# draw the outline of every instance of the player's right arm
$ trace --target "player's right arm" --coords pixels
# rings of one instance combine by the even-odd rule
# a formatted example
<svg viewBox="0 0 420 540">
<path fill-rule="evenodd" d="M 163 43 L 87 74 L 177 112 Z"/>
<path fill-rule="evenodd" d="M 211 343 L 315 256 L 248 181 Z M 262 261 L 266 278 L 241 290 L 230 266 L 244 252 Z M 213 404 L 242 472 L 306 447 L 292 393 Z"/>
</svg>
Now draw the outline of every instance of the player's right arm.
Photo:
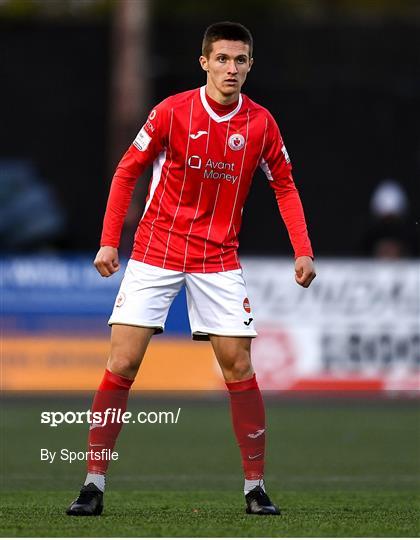
<svg viewBox="0 0 420 540">
<path fill-rule="evenodd" d="M 156 158 L 166 145 L 167 139 L 168 114 L 167 99 L 152 110 L 146 122 L 129 148 L 120 161 L 113 176 L 103 222 L 103 226 L 99 250 L 94 261 L 95 266 L 102 277 L 108 277 L 119 270 L 118 249 L 123 225 L 131 200 L 134 189 L 139 177 L 143 172 Z"/>
<path fill-rule="evenodd" d="M 96 256 L 94 261 L 94 265 L 102 277 L 108 277 L 110 276 L 119 270 L 120 266 L 119 262 L 118 249 L 114 247 L 108 246 L 101 246 Z"/>
</svg>

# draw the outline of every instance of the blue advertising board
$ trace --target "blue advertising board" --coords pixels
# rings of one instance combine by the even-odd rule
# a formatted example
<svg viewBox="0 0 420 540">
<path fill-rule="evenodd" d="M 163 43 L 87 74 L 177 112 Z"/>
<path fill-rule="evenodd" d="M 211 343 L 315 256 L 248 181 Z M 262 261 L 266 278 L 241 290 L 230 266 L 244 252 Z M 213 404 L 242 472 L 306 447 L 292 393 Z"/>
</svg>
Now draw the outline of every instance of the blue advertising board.
<svg viewBox="0 0 420 540">
<path fill-rule="evenodd" d="M 1 312 L 2 326 L 6 332 L 53 332 L 57 331 L 69 333 L 101 333 L 108 332 L 107 321 L 113 307 L 127 261 L 122 261 L 122 269 L 117 274 L 107 278 L 101 277 L 93 266 L 91 258 L 84 255 L 72 256 L 5 256 L 0 261 L 1 291 Z M 183 288 L 172 304 L 165 327 L 165 333 L 185 335 L 190 333 L 186 307 L 185 291 Z"/>
</svg>

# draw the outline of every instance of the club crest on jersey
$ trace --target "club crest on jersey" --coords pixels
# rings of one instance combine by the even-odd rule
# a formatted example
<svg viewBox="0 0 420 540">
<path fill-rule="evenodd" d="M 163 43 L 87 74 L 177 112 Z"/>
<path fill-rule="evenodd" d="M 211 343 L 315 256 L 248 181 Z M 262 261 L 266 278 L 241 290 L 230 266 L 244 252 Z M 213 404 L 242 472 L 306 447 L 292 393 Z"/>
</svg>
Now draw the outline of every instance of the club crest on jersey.
<svg viewBox="0 0 420 540">
<path fill-rule="evenodd" d="M 231 135 L 228 140 L 228 144 L 231 149 L 235 151 L 241 150 L 244 146 L 245 144 L 245 140 L 243 136 L 243 135 L 237 133 Z"/>
</svg>

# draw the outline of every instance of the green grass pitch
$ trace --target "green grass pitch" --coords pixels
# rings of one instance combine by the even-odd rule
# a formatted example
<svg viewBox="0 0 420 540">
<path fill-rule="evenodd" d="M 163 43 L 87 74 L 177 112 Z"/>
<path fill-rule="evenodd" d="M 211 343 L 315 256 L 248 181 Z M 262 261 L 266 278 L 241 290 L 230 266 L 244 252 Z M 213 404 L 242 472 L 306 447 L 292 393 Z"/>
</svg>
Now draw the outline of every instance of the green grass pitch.
<svg viewBox="0 0 420 540">
<path fill-rule="evenodd" d="M 126 425 L 117 446 L 119 460 L 111 464 L 106 493 L 104 514 L 100 517 L 78 518 L 65 516 L 64 510 L 77 493 L 84 476 L 84 463 L 40 462 L 40 448 L 85 450 L 87 425 L 68 425 L 55 428 L 40 424 L 40 412 L 47 410 L 86 410 L 90 402 L 88 398 L 7 396 L 3 399 L 1 419 L 1 535 L 15 537 L 39 536 L 64 537 L 126 536 L 191 537 L 332 537 L 414 537 L 420 534 L 419 508 L 420 466 L 420 414 L 418 402 L 359 400 L 267 400 L 268 442 L 266 483 L 270 496 L 283 510 L 282 516 L 247 516 L 244 511 L 239 453 L 233 438 L 227 400 L 213 395 L 195 399 L 172 396 L 132 398 L 127 409 L 133 412 L 182 409 L 177 425 Z"/>
</svg>

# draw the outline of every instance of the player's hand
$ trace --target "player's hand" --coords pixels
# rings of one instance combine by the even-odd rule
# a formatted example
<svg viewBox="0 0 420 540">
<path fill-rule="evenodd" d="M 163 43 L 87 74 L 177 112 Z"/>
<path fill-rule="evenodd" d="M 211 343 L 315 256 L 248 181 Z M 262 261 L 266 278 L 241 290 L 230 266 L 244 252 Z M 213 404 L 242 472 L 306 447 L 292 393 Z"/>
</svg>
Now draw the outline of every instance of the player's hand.
<svg viewBox="0 0 420 540">
<path fill-rule="evenodd" d="M 303 287 L 307 288 L 316 276 L 314 265 L 312 258 L 308 256 L 300 256 L 295 261 L 295 279 L 297 283 Z"/>
<path fill-rule="evenodd" d="M 99 273 L 103 277 L 108 277 L 115 273 L 119 270 L 120 266 L 119 261 L 118 252 L 117 248 L 112 247 L 108 246 L 102 246 L 99 250 L 93 263 Z"/>
</svg>

